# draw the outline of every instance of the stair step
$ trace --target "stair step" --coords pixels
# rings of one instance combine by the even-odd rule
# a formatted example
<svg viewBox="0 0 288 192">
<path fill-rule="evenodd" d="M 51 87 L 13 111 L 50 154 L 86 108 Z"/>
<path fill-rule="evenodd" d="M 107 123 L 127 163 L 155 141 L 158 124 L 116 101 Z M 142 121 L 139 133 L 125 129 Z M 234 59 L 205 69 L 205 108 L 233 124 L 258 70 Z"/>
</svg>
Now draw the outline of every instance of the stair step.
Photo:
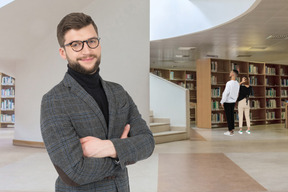
<svg viewBox="0 0 288 192">
<path fill-rule="evenodd" d="M 170 119 L 168 118 L 153 118 L 153 123 L 166 123 L 170 124 Z"/>
<path fill-rule="evenodd" d="M 150 128 L 152 132 L 152 133 L 156 133 L 170 131 L 170 123 L 150 123 Z"/>
<path fill-rule="evenodd" d="M 153 134 L 154 138 L 156 144 L 164 143 L 176 141 L 185 140 L 188 138 L 188 135 L 186 131 L 164 131 L 166 132 L 155 133 Z"/>
</svg>

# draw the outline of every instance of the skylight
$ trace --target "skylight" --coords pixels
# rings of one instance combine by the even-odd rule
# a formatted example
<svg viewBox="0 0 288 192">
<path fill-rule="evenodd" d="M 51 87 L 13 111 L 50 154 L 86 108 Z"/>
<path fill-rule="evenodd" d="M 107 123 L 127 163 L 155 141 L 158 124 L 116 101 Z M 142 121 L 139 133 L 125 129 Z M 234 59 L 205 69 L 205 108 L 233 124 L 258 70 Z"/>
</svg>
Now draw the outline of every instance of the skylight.
<svg viewBox="0 0 288 192">
<path fill-rule="evenodd" d="M 1 0 L 0 3 L 0 8 L 1 8 L 10 3 L 14 1 L 15 0 Z"/>
</svg>

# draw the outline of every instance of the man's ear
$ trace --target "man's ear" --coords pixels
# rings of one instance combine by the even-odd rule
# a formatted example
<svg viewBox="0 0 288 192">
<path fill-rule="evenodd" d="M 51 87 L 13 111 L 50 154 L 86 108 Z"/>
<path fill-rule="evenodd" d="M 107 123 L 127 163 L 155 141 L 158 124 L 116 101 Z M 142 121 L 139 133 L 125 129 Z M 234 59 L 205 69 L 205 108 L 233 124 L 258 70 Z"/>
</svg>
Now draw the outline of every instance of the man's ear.
<svg viewBox="0 0 288 192">
<path fill-rule="evenodd" d="M 68 59 L 66 57 L 66 53 L 64 48 L 60 47 L 59 49 L 59 53 L 61 57 L 65 60 Z"/>
</svg>

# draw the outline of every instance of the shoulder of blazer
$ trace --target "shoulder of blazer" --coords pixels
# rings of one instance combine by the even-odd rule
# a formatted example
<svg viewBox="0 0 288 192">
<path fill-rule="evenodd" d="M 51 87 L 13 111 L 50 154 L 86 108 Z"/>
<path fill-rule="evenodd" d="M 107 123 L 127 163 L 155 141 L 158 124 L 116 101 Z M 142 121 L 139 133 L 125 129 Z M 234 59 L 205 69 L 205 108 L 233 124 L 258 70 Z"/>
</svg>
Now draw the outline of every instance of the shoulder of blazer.
<svg viewBox="0 0 288 192">
<path fill-rule="evenodd" d="M 63 80 L 56 85 L 46 93 L 43 97 L 44 98 L 51 98 L 49 99 L 54 98 L 62 98 L 58 96 L 62 95 L 62 97 L 64 93 L 68 91 L 69 87 L 73 84 L 73 79 L 69 79 L 73 77 L 69 76 L 71 75 L 65 74 L 65 76 Z"/>
</svg>

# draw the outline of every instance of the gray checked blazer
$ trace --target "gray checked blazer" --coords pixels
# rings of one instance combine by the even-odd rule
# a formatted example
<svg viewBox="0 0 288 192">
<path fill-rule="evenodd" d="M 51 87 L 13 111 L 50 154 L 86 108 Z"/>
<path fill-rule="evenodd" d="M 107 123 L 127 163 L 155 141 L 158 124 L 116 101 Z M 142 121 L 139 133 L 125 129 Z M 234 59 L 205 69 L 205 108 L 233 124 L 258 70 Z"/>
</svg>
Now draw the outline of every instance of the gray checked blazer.
<svg viewBox="0 0 288 192">
<path fill-rule="evenodd" d="M 118 84 L 101 80 L 105 92 L 107 97 L 109 110 L 109 126 L 107 127 L 105 119 L 95 100 L 66 72 L 64 79 L 56 86 L 43 96 L 41 106 L 41 132 L 47 150 L 51 160 L 59 175 L 56 181 L 56 192 L 74 192 L 78 191 L 101 192 L 129 192 L 129 180 L 126 166 L 147 158 L 152 154 L 155 146 L 153 136 L 145 121 L 141 117 L 135 104 L 127 92 Z M 119 161 L 111 158 L 90 158 L 84 157 L 79 139 L 88 136 L 93 136 L 102 139 L 108 139 L 112 141 L 116 149 Z M 120 139 L 123 131 L 126 124 L 130 124 L 131 128 L 127 139 Z"/>
</svg>

